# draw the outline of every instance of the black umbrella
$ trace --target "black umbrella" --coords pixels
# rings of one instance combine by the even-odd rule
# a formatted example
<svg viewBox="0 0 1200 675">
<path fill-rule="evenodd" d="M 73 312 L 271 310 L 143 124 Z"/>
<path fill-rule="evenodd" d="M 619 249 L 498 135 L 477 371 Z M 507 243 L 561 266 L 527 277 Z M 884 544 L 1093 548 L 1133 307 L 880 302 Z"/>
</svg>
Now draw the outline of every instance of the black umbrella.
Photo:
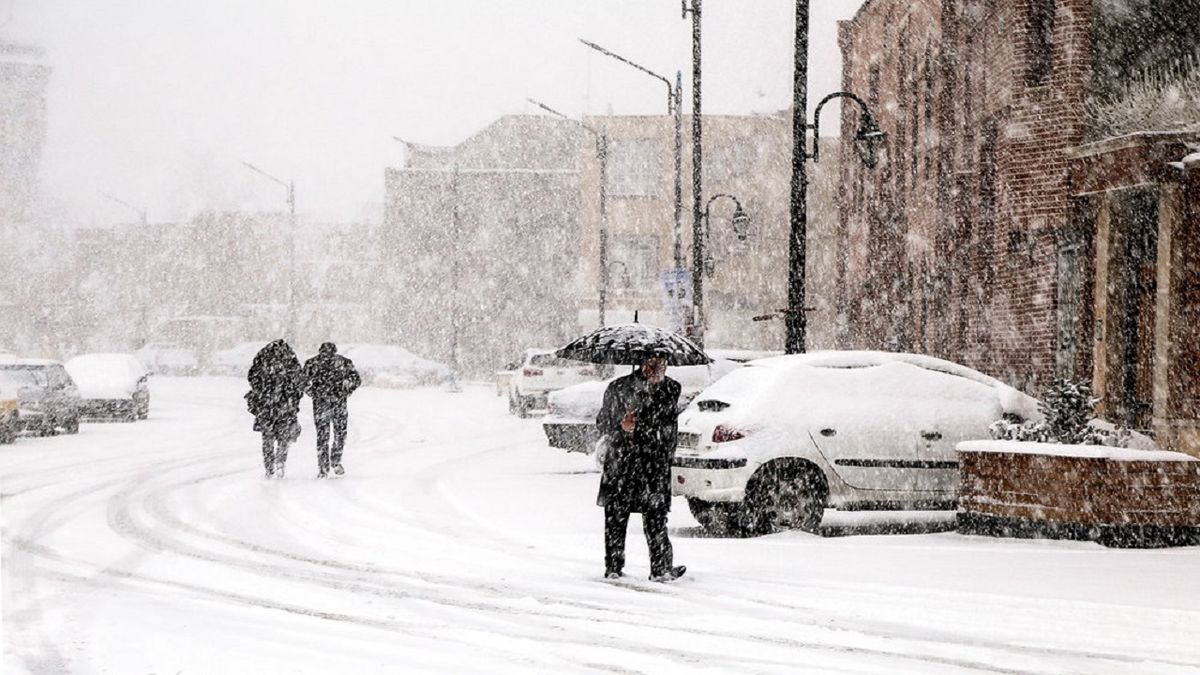
<svg viewBox="0 0 1200 675">
<path fill-rule="evenodd" d="M 666 358 L 669 366 L 706 365 L 712 361 L 703 351 L 687 338 L 650 325 L 634 323 L 604 327 L 576 339 L 557 351 L 556 355 L 563 358 L 594 363 L 622 365 L 641 365 L 648 357 L 659 356 Z"/>
</svg>

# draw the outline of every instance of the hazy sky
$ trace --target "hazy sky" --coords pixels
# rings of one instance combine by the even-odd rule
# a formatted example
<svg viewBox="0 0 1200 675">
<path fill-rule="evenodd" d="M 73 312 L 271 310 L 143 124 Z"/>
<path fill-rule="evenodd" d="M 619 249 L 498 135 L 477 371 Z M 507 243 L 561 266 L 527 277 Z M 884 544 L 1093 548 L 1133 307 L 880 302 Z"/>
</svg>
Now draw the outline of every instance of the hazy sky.
<svg viewBox="0 0 1200 675">
<path fill-rule="evenodd" d="M 240 166 L 243 159 L 297 185 L 298 210 L 307 215 L 344 220 L 378 212 L 383 190 L 383 167 L 398 163 L 404 150 L 392 135 L 435 144 L 455 144 L 503 114 L 530 112 L 526 96 L 538 98 L 568 114 L 649 114 L 665 112 L 665 85 L 580 45 L 582 36 L 673 78 L 675 69 L 684 70 L 685 110 L 690 108 L 691 23 L 680 18 L 680 0 L 131 0 L 0 0 L 8 19 L 0 36 L 42 46 L 53 72 L 49 95 L 49 134 L 43 162 L 44 191 L 84 225 L 127 221 L 129 214 L 99 195 L 104 191 L 149 208 L 151 220 L 182 219 L 203 208 L 282 209 L 283 189 Z M 704 113 L 766 112 L 785 108 L 791 101 L 793 0 L 705 0 L 703 21 Z M 836 46 L 836 20 L 852 16 L 863 0 L 812 0 L 811 99 L 839 88 L 841 59 Z"/>
</svg>

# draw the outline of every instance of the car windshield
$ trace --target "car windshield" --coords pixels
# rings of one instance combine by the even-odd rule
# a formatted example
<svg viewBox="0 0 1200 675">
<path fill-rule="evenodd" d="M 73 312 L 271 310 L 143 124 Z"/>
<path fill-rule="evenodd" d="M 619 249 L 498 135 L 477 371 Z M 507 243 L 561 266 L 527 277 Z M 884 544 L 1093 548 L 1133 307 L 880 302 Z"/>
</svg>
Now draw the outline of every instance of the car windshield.
<svg viewBox="0 0 1200 675">
<path fill-rule="evenodd" d="M 537 354 L 532 356 L 530 360 L 531 365 L 542 367 L 567 368 L 581 368 L 589 365 L 582 362 L 560 358 L 552 353 L 550 354 Z"/>
<path fill-rule="evenodd" d="M 45 372 L 40 368 L 36 368 L 27 366 L 11 365 L 0 366 L 0 376 L 18 386 L 47 387 L 49 384 L 49 380 Z"/>
</svg>

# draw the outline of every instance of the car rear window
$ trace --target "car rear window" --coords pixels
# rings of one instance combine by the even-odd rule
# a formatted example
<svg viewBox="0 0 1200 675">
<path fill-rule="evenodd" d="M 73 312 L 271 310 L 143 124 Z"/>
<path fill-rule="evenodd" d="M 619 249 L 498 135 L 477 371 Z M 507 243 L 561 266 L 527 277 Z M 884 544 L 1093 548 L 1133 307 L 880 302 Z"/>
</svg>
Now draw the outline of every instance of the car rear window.
<svg viewBox="0 0 1200 675">
<path fill-rule="evenodd" d="M 44 387 L 48 385 L 48 379 L 43 371 L 25 366 L 0 366 L 0 376 L 10 381 L 19 386 L 27 386 Z"/>
<path fill-rule="evenodd" d="M 582 362 L 560 358 L 553 354 L 536 354 L 531 357 L 530 362 L 531 365 L 542 367 L 565 368 L 581 368 L 589 365 Z"/>
</svg>

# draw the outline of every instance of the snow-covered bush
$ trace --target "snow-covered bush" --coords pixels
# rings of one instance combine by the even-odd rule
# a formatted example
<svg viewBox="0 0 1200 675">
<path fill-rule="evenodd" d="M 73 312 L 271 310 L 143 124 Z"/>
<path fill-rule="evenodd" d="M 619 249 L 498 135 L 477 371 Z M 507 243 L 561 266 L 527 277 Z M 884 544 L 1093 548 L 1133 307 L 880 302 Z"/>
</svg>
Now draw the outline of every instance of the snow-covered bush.
<svg viewBox="0 0 1200 675">
<path fill-rule="evenodd" d="M 1145 71 L 1115 86 L 1113 92 L 1089 101 L 1089 110 L 1094 133 L 1098 137 L 1116 136 L 1142 130 L 1159 131 L 1200 129 L 1200 64 L 1194 59 L 1185 59 L 1179 62 Z"/>
<path fill-rule="evenodd" d="M 992 439 L 1072 445 L 1102 445 L 1127 448 L 1131 435 L 1129 430 L 1119 427 L 1111 428 L 1098 424 L 1094 417 L 1094 408 L 1099 399 L 1093 396 L 1089 384 L 1084 381 L 1073 382 L 1065 379 L 1059 379 L 1054 382 L 1039 402 L 1038 407 L 1043 416 L 1041 420 L 1016 422 L 1010 419 L 1000 419 L 989 427 Z"/>
</svg>

